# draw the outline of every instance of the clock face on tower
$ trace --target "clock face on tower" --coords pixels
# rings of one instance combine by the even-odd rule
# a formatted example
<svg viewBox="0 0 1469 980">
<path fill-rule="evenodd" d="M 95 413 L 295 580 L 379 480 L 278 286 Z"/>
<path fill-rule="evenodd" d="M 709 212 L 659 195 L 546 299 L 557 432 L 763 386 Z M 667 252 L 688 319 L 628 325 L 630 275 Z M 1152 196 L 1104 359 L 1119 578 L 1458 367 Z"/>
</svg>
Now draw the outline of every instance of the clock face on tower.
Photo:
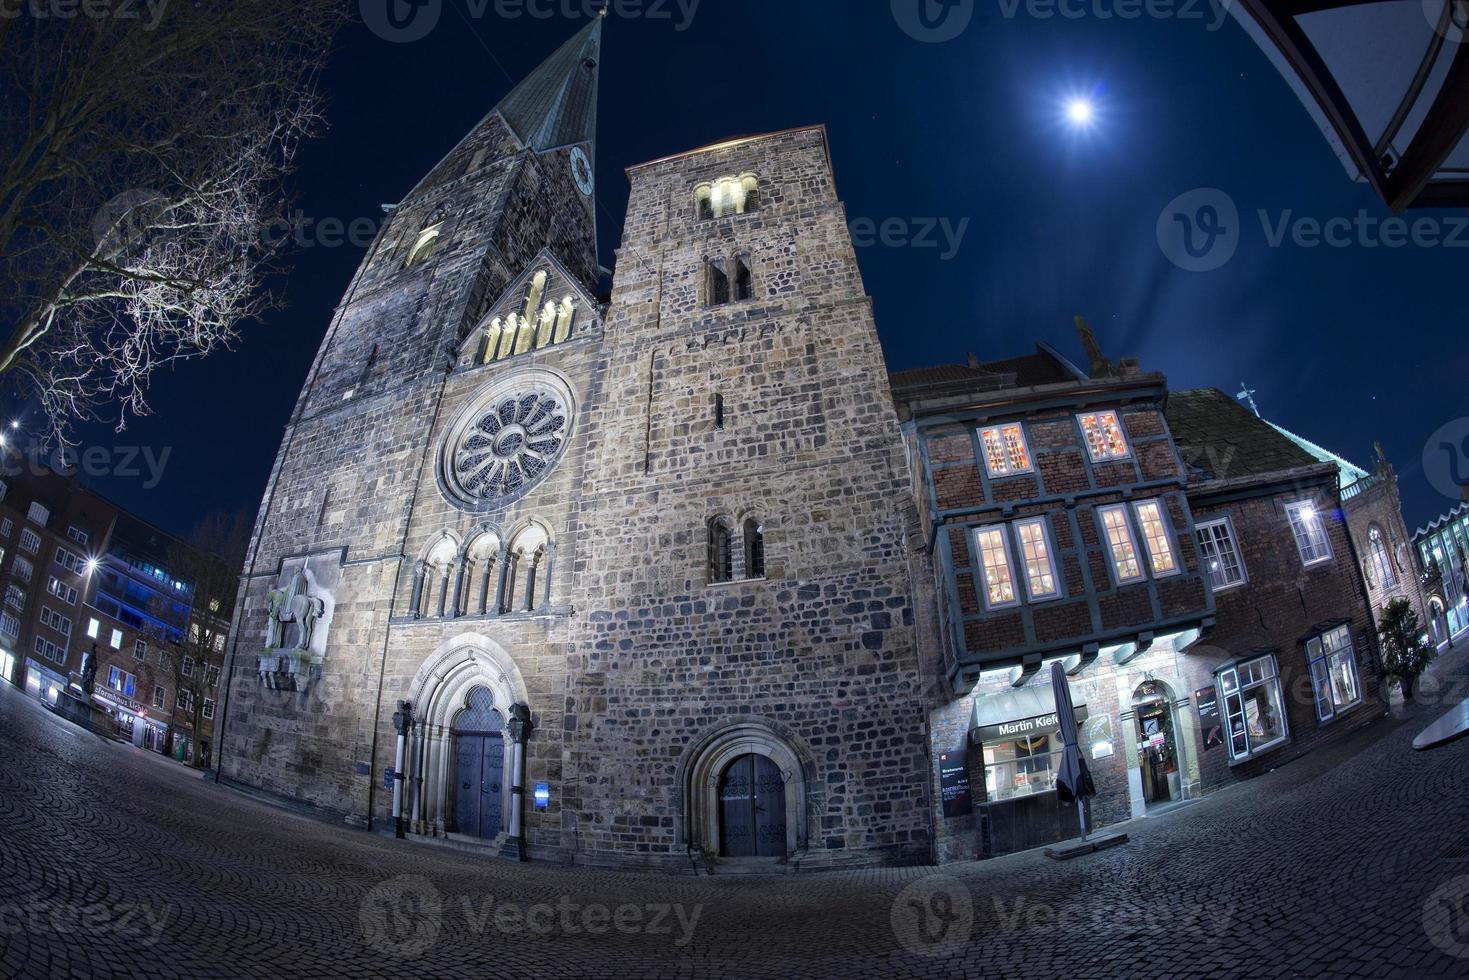
<svg viewBox="0 0 1469 980">
<path fill-rule="evenodd" d="M 572 149 L 570 163 L 572 175 L 578 189 L 586 196 L 591 196 L 594 189 L 594 176 L 590 161 L 584 149 L 579 146 Z"/>
</svg>

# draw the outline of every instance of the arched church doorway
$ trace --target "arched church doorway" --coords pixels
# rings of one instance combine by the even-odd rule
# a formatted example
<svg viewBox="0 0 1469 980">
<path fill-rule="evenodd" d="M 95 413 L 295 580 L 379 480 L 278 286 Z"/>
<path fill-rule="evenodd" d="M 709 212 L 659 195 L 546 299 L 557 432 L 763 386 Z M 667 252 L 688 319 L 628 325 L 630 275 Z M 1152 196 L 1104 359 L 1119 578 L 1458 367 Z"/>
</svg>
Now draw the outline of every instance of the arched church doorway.
<svg viewBox="0 0 1469 980">
<path fill-rule="evenodd" d="M 787 852 L 786 794 L 785 777 L 776 762 L 765 755 L 746 754 L 738 757 L 728 764 L 721 775 L 719 785 L 720 821 L 720 855 L 726 857 L 785 857 Z"/>
<path fill-rule="evenodd" d="M 1179 749 L 1171 696 L 1168 687 L 1160 681 L 1148 680 L 1139 685 L 1133 693 L 1132 706 L 1135 718 L 1140 771 L 1144 802 L 1147 807 L 1171 802 L 1182 798 Z"/>
<path fill-rule="evenodd" d="M 454 828 L 457 833 L 487 839 L 496 837 L 502 830 L 505 788 L 504 717 L 495 709 L 493 695 L 487 688 L 477 687 L 470 692 L 465 707 L 456 713 L 451 726 L 454 766 Z"/>
</svg>

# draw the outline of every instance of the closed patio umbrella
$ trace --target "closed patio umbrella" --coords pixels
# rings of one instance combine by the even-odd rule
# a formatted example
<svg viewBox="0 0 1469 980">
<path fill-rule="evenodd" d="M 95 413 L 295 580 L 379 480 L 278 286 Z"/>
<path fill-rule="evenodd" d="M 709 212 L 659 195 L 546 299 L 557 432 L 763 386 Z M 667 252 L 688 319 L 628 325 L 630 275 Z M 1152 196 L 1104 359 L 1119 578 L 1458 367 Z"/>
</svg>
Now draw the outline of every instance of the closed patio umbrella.
<svg viewBox="0 0 1469 980">
<path fill-rule="evenodd" d="M 1083 800 L 1096 794 L 1094 784 L 1079 746 L 1079 734 L 1069 687 L 1062 665 L 1059 661 L 1052 664 L 1051 679 L 1063 749 L 1057 773 L 1056 784 L 1058 798 L 1062 803 L 1076 802 L 1081 828 L 1082 840 L 1086 839 L 1086 826 Z"/>
</svg>

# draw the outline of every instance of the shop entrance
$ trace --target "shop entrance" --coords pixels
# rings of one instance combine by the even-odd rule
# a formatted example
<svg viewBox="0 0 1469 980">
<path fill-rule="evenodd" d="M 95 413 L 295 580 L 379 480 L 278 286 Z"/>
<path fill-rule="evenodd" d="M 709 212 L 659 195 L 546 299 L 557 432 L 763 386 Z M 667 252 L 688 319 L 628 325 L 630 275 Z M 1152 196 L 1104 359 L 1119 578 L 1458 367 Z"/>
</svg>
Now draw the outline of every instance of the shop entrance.
<svg viewBox="0 0 1469 980">
<path fill-rule="evenodd" d="M 1166 686 L 1156 681 L 1146 681 L 1135 690 L 1132 704 L 1137 732 L 1138 755 L 1144 802 L 1147 807 L 1173 802 L 1182 798 L 1177 739 L 1170 695 Z"/>
<path fill-rule="evenodd" d="M 734 759 L 726 768 L 719 782 L 721 856 L 785 858 L 787 845 L 785 783 L 781 769 L 773 760 L 763 755 L 747 754 Z"/>
</svg>

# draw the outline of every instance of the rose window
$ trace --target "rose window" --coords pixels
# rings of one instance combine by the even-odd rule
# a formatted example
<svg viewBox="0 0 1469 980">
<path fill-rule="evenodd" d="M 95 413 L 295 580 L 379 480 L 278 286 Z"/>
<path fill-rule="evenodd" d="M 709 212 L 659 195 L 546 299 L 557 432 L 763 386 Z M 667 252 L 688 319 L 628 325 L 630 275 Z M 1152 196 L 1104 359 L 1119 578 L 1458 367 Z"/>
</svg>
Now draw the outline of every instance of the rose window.
<svg viewBox="0 0 1469 980">
<path fill-rule="evenodd" d="M 493 502 L 520 496 L 547 474 L 564 449 L 569 433 L 569 414 L 562 399 L 547 391 L 536 390 L 505 395 L 495 400 L 466 426 L 452 452 L 452 480 L 466 497 L 479 501 Z"/>
</svg>

